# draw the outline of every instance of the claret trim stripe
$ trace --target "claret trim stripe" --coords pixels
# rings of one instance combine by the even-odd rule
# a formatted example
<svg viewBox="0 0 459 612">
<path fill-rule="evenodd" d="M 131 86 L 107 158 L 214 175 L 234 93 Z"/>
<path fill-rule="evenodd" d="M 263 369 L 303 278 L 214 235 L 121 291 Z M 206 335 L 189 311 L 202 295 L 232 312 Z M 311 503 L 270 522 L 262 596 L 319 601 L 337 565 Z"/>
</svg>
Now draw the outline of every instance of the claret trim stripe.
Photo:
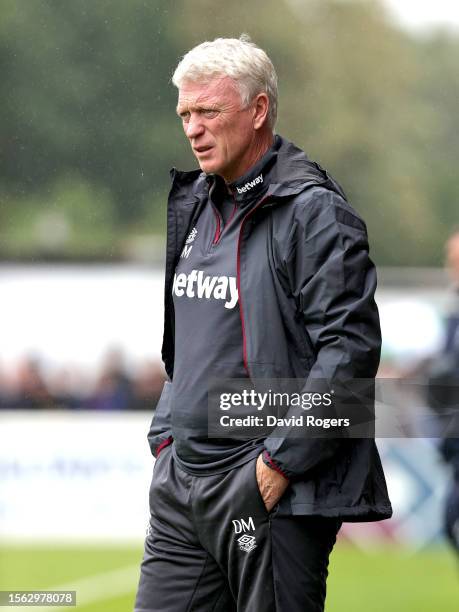
<svg viewBox="0 0 459 612">
<path fill-rule="evenodd" d="M 174 437 L 170 436 L 168 438 L 161 443 L 158 447 L 156 451 L 156 459 L 158 458 L 160 453 L 163 449 L 173 443 L 173 438 Z"/>
<path fill-rule="evenodd" d="M 269 196 L 264 196 L 242 219 L 239 232 L 237 246 L 237 261 L 236 278 L 239 301 L 239 311 L 241 320 L 243 344 L 243 363 L 249 377 L 250 379 L 250 374 L 247 357 L 246 336 L 246 332 L 243 313 L 243 304 L 240 283 L 240 249 L 242 232 L 245 221 L 267 200 Z"/>
<path fill-rule="evenodd" d="M 286 480 L 290 480 L 277 464 L 273 461 L 268 451 L 264 449 L 263 454 L 264 459 L 268 462 L 270 467 L 277 472 L 283 476 Z"/>
</svg>

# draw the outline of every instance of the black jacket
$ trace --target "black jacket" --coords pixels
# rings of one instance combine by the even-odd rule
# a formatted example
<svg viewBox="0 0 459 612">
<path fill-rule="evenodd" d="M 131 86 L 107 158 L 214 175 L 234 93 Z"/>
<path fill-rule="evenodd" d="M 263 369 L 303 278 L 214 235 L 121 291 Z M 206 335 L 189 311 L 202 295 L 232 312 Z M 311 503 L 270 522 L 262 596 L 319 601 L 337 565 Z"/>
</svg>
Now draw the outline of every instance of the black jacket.
<svg viewBox="0 0 459 612">
<path fill-rule="evenodd" d="M 376 284 L 375 268 L 369 257 L 366 227 L 359 215 L 348 203 L 340 186 L 316 163 L 310 161 L 302 150 L 283 138 L 276 136 L 279 146 L 267 193 L 250 210 L 241 224 L 238 248 L 237 277 L 243 337 L 244 363 L 250 378 L 294 378 L 304 380 L 303 391 L 313 388 L 313 381 L 319 379 L 334 382 L 374 378 L 379 364 L 381 342 L 378 312 L 374 299 Z M 347 521 L 367 521 L 388 518 L 392 512 L 378 451 L 373 439 L 306 439 L 285 435 L 280 438 L 270 434 L 264 444 L 273 461 L 292 481 L 279 506 L 278 513 L 338 517 Z M 175 267 L 186 239 L 203 206 L 208 202 L 208 184 L 205 174 L 199 171 L 181 172 L 174 169 L 168 205 L 164 327 L 162 354 L 168 376 L 173 380 L 174 360 L 174 315 L 171 289 Z M 169 400 L 171 383 L 166 381 L 148 437 L 153 454 L 172 440 L 169 422 Z"/>
</svg>

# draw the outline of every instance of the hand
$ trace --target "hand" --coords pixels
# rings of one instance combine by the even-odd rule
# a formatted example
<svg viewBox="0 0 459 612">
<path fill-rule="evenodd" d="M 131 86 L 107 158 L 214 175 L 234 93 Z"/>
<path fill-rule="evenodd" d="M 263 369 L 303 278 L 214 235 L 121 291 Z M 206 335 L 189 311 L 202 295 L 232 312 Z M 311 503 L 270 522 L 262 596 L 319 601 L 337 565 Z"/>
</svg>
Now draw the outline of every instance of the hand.
<svg viewBox="0 0 459 612">
<path fill-rule="evenodd" d="M 289 481 L 280 474 L 266 465 L 263 461 L 261 453 L 257 458 L 256 471 L 256 475 L 258 486 L 266 508 L 269 513 L 280 499 L 289 485 Z"/>
</svg>

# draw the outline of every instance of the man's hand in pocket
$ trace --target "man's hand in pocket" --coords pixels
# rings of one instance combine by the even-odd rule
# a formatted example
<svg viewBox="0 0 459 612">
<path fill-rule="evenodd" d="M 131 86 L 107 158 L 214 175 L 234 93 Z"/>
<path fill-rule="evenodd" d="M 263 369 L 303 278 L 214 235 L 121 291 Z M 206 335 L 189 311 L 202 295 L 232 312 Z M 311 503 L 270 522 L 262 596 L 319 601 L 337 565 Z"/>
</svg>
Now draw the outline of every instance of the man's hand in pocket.
<svg viewBox="0 0 459 612">
<path fill-rule="evenodd" d="M 256 471 L 256 476 L 260 492 L 268 512 L 270 512 L 280 499 L 289 485 L 289 481 L 280 474 L 266 465 L 263 461 L 261 453 L 257 458 Z"/>
</svg>

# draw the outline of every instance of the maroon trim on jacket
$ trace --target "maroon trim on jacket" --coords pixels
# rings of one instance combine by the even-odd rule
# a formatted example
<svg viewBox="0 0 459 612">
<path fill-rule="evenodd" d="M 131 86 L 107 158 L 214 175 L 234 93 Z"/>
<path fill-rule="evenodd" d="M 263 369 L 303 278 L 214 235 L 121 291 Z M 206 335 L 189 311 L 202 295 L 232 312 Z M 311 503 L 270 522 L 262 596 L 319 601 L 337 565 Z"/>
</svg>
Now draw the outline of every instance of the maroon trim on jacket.
<svg viewBox="0 0 459 612">
<path fill-rule="evenodd" d="M 216 217 L 216 221 L 217 223 L 213 241 L 212 244 L 215 245 L 219 242 L 222 234 L 232 219 L 237 209 L 237 204 L 232 191 L 231 193 L 234 203 L 233 209 L 227 221 L 224 225 L 223 229 L 221 229 L 221 225 L 220 218 L 213 204 L 212 205 L 213 210 Z"/>
<path fill-rule="evenodd" d="M 160 453 L 163 449 L 173 443 L 173 438 L 174 437 L 170 436 L 160 444 L 156 450 L 156 454 L 155 455 L 156 459 L 158 458 Z"/>
<path fill-rule="evenodd" d="M 268 196 L 264 196 L 243 218 L 241 222 L 239 232 L 237 244 L 237 259 L 236 280 L 238 292 L 239 310 L 241 321 L 243 345 L 243 363 L 249 377 L 250 379 L 250 374 L 248 366 L 246 342 L 246 334 L 244 322 L 242 298 L 240 286 L 240 247 L 242 231 L 244 223 L 254 212 L 258 208 L 268 199 Z"/>
<path fill-rule="evenodd" d="M 288 481 L 290 480 L 277 464 L 274 461 L 267 450 L 263 450 L 263 457 L 267 463 L 268 463 L 270 468 L 277 472 L 281 475 Z"/>
<path fill-rule="evenodd" d="M 217 212 L 216 211 L 213 206 L 212 206 L 216 219 L 216 229 L 214 237 L 213 242 L 212 244 L 216 244 L 219 240 L 221 232 L 220 227 L 220 219 Z"/>
</svg>

